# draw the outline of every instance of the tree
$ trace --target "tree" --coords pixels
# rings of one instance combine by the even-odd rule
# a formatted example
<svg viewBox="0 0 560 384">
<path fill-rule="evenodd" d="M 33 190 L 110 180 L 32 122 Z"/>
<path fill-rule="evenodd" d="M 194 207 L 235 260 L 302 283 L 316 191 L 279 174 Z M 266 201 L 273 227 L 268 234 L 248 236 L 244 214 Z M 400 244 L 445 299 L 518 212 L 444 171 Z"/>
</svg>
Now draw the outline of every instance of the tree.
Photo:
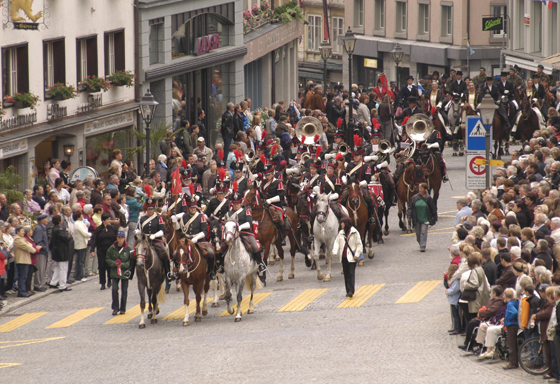
<svg viewBox="0 0 560 384">
<path fill-rule="evenodd" d="M 176 131 L 170 132 L 173 126 L 165 121 L 160 121 L 151 128 L 150 133 L 150 159 L 156 159 L 159 148 L 159 143 L 163 140 L 167 140 L 183 131 L 184 128 L 180 128 Z M 136 154 L 144 154 L 146 150 L 146 133 L 135 127 L 133 130 L 134 137 L 142 143 L 139 147 L 127 148 L 127 157 L 130 158 Z"/>
<path fill-rule="evenodd" d="M 14 166 L 8 166 L 5 171 L 0 173 L 0 193 L 5 194 L 7 198 L 9 204 L 24 200 L 23 199 L 23 194 L 18 190 L 18 186 L 24 182 L 24 178 L 14 172 L 15 170 Z"/>
</svg>

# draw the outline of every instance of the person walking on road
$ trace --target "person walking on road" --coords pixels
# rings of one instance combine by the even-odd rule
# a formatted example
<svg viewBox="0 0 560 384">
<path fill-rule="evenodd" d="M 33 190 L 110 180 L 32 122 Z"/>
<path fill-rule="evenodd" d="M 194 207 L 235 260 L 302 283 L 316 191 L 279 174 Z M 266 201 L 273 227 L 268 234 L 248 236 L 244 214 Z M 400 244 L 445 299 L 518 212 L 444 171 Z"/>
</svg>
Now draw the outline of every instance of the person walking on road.
<svg viewBox="0 0 560 384">
<path fill-rule="evenodd" d="M 426 183 L 421 183 L 419 186 L 419 192 L 412 197 L 407 209 L 407 215 L 408 219 L 412 220 L 412 225 L 415 226 L 416 232 L 416 237 L 420 247 L 420 252 L 425 252 L 427 243 L 428 225 L 434 225 L 437 221 L 437 209 L 433 199 L 427 192 L 428 191 L 428 187 Z"/>
<path fill-rule="evenodd" d="M 126 311 L 127 293 L 129 278 L 125 272 L 129 270 L 130 264 L 130 255 L 131 249 L 126 241 L 124 228 L 120 228 L 117 233 L 116 242 L 107 250 L 106 259 L 107 266 L 110 268 L 110 274 L 112 290 L 112 316 L 116 316 L 119 312 L 122 316 Z M 121 299 L 119 305 L 119 280 L 121 284 Z"/>
<path fill-rule="evenodd" d="M 356 228 L 352 226 L 349 217 L 344 217 L 339 224 L 341 228 L 335 241 L 332 252 L 333 254 L 333 258 L 338 257 L 342 262 L 347 297 L 352 298 L 355 290 L 355 276 L 356 262 L 363 251 L 363 247 L 359 233 Z"/>
<path fill-rule="evenodd" d="M 93 256 L 95 250 L 97 250 L 99 277 L 99 282 L 101 286 L 101 290 L 105 290 L 105 283 L 109 287 L 111 287 L 111 280 L 107 281 L 107 276 L 109 272 L 106 261 L 106 255 L 107 251 L 116 240 L 118 228 L 110 223 L 111 219 L 111 215 L 107 213 L 103 213 L 101 218 L 102 222 L 95 231 L 92 238 L 91 252 Z"/>
</svg>

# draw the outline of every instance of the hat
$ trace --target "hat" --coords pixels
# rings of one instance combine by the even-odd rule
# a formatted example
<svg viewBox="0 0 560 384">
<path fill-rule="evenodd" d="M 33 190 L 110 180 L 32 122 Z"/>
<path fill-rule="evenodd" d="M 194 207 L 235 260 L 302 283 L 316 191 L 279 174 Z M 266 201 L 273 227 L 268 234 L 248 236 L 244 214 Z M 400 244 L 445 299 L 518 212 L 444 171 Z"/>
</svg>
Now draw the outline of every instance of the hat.
<svg viewBox="0 0 560 384">
<path fill-rule="evenodd" d="M 390 85 L 396 85 L 396 81 L 391 80 L 390 83 Z"/>
<path fill-rule="evenodd" d="M 321 168 L 322 162 L 320 159 L 313 159 L 311 162 L 311 166 L 312 166 L 318 169 Z"/>
<path fill-rule="evenodd" d="M 243 171 L 243 163 L 235 161 L 233 162 L 232 162 L 230 166 L 235 172 L 239 172 Z"/>
<path fill-rule="evenodd" d="M 352 155 L 363 155 L 364 153 L 364 148 L 361 146 L 354 146 L 354 148 L 352 150 Z"/>
<path fill-rule="evenodd" d="M 229 185 L 227 183 L 221 182 L 216 186 L 216 192 L 220 193 L 224 193 L 228 191 L 229 187 Z"/>
<path fill-rule="evenodd" d="M 374 128 L 371 133 L 371 136 L 374 137 L 381 137 L 381 133 L 379 129 L 378 128 Z"/>
<path fill-rule="evenodd" d="M 510 66 L 509 70 L 517 71 L 515 70 L 517 69 L 513 66 Z"/>
<path fill-rule="evenodd" d="M 491 76 L 487 76 L 486 79 L 486 81 L 492 81 L 495 79 Z"/>
<path fill-rule="evenodd" d="M 146 201 L 146 209 L 151 208 L 155 208 L 156 202 L 156 200 L 149 197 Z"/>
<path fill-rule="evenodd" d="M 378 79 L 377 81 L 377 85 L 378 84 L 382 83 L 381 79 Z"/>
<path fill-rule="evenodd" d="M 407 80 L 411 79 L 409 80 L 414 80 L 414 77 L 411 75 L 410 74 L 407 78 Z"/>
<path fill-rule="evenodd" d="M 481 69 L 485 71 L 486 71 L 486 68 L 484 67 L 480 67 L 480 69 Z"/>
<path fill-rule="evenodd" d="M 185 196 L 185 202 L 188 207 L 193 207 L 197 205 L 197 200 L 195 196 Z"/>
<path fill-rule="evenodd" d="M 285 115 L 281 115 L 279 119 L 279 121 L 285 121 L 289 118 Z"/>
<path fill-rule="evenodd" d="M 334 137 L 341 137 L 345 136 L 345 131 L 342 129 L 338 129 L 335 133 Z"/>
<path fill-rule="evenodd" d="M 435 70 L 435 72 L 434 70 L 432 76 L 437 76 L 435 75 L 439 76 L 439 74 L 440 76 L 439 71 Z"/>
<path fill-rule="evenodd" d="M 119 228 L 119 229 L 117 233 L 117 237 L 125 237 L 125 232 L 123 228 Z"/>
<path fill-rule="evenodd" d="M 431 80 L 432 78 L 432 76 L 428 75 L 426 75 L 422 78 L 425 80 Z"/>
<path fill-rule="evenodd" d="M 162 162 L 167 160 L 167 156 L 166 156 L 163 154 L 162 154 L 158 156 L 158 161 L 161 161 Z"/>
<path fill-rule="evenodd" d="M 455 72 L 456 74 L 457 70 L 455 69 L 450 69 L 450 72 Z"/>
<path fill-rule="evenodd" d="M 469 231 L 473 229 L 473 223 L 470 221 L 466 221 L 461 225 L 468 231 Z"/>
<path fill-rule="evenodd" d="M 300 145 L 299 147 L 298 145 L 297 152 L 299 153 L 303 153 L 307 152 L 307 147 L 304 145 Z"/>
<path fill-rule="evenodd" d="M 506 77 L 508 76 L 508 72 L 504 71 L 503 70 L 500 74 L 501 77 Z"/>
<path fill-rule="evenodd" d="M 444 73 L 441 77 L 443 79 L 448 79 L 449 77 L 449 75 Z"/>
<path fill-rule="evenodd" d="M 243 197 L 243 195 L 239 193 L 234 193 L 231 197 L 231 202 L 234 203 L 242 203 Z"/>
<path fill-rule="evenodd" d="M 37 221 L 40 221 L 48 217 L 49 216 L 45 214 L 41 214 L 37 217 Z"/>
<path fill-rule="evenodd" d="M 198 138 L 197 141 L 204 142 L 205 141 L 204 136 L 203 138 L 202 136 Z"/>
<path fill-rule="evenodd" d="M 329 161 L 327 161 L 327 167 L 332 167 L 336 169 L 338 166 L 338 165 L 335 161 L 331 160 Z"/>
<path fill-rule="evenodd" d="M 261 149 L 262 150 L 266 149 L 267 146 L 265 141 L 261 140 L 262 141 L 257 141 L 256 146 L 257 149 Z"/>
<path fill-rule="evenodd" d="M 544 66 L 541 64 L 540 63 L 537 67 L 541 69 L 544 69 Z"/>
<path fill-rule="evenodd" d="M 263 172 L 266 176 L 267 175 L 271 173 L 274 172 L 275 168 L 272 164 L 268 164 L 264 166 Z"/>
<path fill-rule="evenodd" d="M 92 211 L 93 207 L 93 205 L 91 204 L 85 204 L 83 208 L 83 212 L 86 214 L 88 214 Z"/>
<path fill-rule="evenodd" d="M 192 168 L 190 167 L 188 167 L 182 171 L 181 175 L 183 179 L 188 179 L 192 178 Z"/>
<path fill-rule="evenodd" d="M 456 71 L 456 75 L 462 76 L 463 75 L 462 71 L 458 70 L 460 71 Z"/>
<path fill-rule="evenodd" d="M 409 103 L 417 103 L 417 98 L 415 96 L 411 96 L 407 98 L 408 102 Z"/>
</svg>

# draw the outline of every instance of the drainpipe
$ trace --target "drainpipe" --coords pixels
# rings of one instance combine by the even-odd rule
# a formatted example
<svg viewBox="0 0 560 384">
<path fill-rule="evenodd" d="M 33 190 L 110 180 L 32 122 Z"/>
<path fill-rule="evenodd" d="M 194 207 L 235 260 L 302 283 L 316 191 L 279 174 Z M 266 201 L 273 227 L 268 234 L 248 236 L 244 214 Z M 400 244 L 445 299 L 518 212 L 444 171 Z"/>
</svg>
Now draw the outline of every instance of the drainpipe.
<svg viewBox="0 0 560 384">
<path fill-rule="evenodd" d="M 467 41 L 470 45 L 470 0 L 467 0 Z M 468 56 L 467 59 L 467 74 L 470 78 L 470 61 Z"/>
<path fill-rule="evenodd" d="M 140 102 L 140 85 L 138 84 L 140 67 L 139 54 L 139 0 L 134 0 L 134 25 L 133 29 L 134 35 L 134 72 L 136 75 L 136 80 L 134 86 L 134 97 L 136 102 Z M 140 174 L 141 164 L 142 166 L 141 158 L 141 154 L 137 152 L 136 156 L 135 163 Z M 138 147 L 142 145 L 139 139 L 136 139 L 136 146 Z M 139 114 L 137 111 L 137 120 L 137 127 L 140 128 L 139 120 Z"/>
</svg>

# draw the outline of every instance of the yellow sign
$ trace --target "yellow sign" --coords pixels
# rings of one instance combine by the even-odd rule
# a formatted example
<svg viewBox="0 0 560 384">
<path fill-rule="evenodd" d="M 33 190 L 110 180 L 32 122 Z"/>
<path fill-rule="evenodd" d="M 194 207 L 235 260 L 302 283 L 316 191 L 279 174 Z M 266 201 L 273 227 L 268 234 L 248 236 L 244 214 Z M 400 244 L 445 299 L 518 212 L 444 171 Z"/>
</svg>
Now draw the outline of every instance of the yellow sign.
<svg viewBox="0 0 560 384">
<path fill-rule="evenodd" d="M 504 162 L 500 160 L 490 160 L 489 163 L 490 166 L 503 166 L 504 164 Z M 475 160 L 475 164 L 478 165 L 484 165 L 486 164 L 486 160 L 484 159 L 480 159 L 480 158 Z"/>
<path fill-rule="evenodd" d="M 365 60 L 364 58 L 364 67 L 373 68 L 378 68 L 378 60 L 376 59 L 370 59 L 366 58 Z"/>
</svg>

